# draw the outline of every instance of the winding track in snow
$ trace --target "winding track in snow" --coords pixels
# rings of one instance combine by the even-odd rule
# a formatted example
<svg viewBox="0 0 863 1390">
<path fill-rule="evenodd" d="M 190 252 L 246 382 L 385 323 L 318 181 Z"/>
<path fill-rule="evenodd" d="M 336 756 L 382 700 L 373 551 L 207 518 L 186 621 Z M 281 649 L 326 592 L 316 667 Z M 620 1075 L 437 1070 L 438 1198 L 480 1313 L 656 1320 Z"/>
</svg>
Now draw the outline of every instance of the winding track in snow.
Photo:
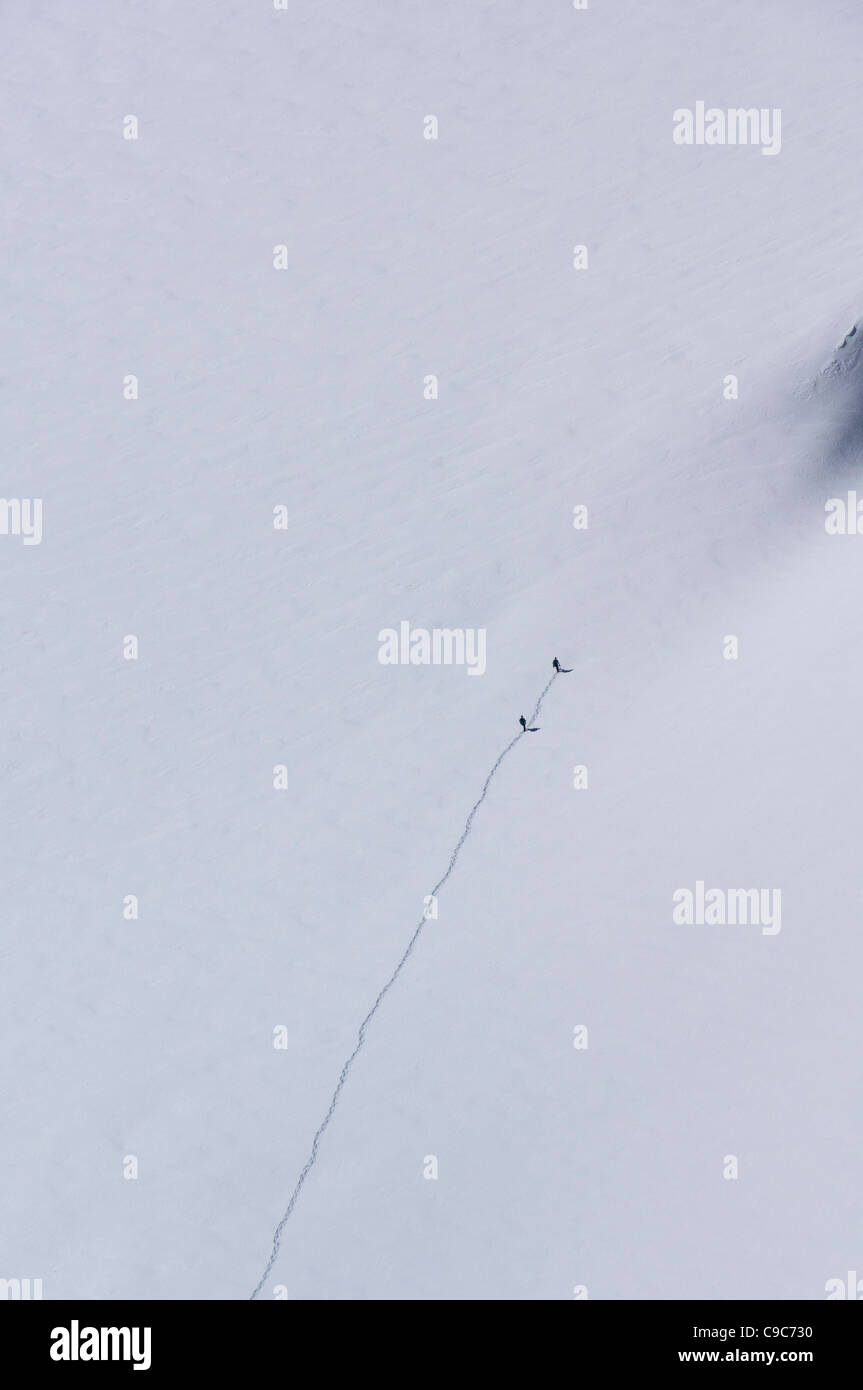
<svg viewBox="0 0 863 1390">
<path fill-rule="evenodd" d="M 284 1229 L 293 1211 L 305 1181 L 317 1160 L 320 1142 L 331 1120 L 353 1063 L 364 1045 L 366 1031 L 386 995 L 395 983 L 412 952 L 428 920 L 424 914 L 416 927 L 401 958 L 359 1028 L 355 1047 L 342 1068 L 327 1111 L 314 1136 L 309 1156 L 299 1176 L 285 1211 L 274 1233 L 271 1253 L 259 1282 L 250 1296 L 253 1301 L 262 1289 L 278 1256 Z M 492 781 L 502 763 L 512 749 L 526 734 L 521 729 L 499 755 L 487 776 L 480 795 L 470 812 L 461 835 L 453 851 L 446 871 L 431 891 L 434 898 L 452 874 L 462 848 L 469 835 L 475 814 L 486 799 Z M 559 674 L 556 670 L 541 693 L 528 722 L 533 725 L 540 712 L 544 699 Z"/>
</svg>

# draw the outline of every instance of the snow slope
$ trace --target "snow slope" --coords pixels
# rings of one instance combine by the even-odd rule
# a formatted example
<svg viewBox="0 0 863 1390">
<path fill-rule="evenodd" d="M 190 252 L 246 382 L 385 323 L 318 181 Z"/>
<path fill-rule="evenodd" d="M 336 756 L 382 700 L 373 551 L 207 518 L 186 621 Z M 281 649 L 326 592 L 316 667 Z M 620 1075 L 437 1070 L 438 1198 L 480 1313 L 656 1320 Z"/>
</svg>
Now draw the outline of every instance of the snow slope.
<svg viewBox="0 0 863 1390">
<path fill-rule="evenodd" d="M 863 17 L 851 0 L 735 0 L 696 9 L 685 0 L 518 4 L 513 0 L 269 5 L 268 0 L 91 0 L 84 13 L 36 0 L 3 16 L 6 348 L 0 377 L 5 497 L 44 499 L 42 544 L 0 535 L 4 924 L 0 980 L 4 1113 L 1 1277 L 42 1277 L 46 1297 L 248 1298 L 362 1019 L 395 966 L 491 767 L 548 679 L 553 655 L 575 669 L 548 693 L 539 734 L 520 741 L 502 767 L 419 945 L 374 1022 L 290 1222 L 269 1283 L 300 1299 L 567 1299 L 582 1284 L 593 1298 L 823 1298 L 825 1281 L 863 1267 L 858 1166 L 861 1041 L 857 833 L 862 540 L 825 534 L 824 503 L 855 485 L 863 377 L 843 338 L 862 312 L 853 127 Z M 672 111 L 699 101 L 783 109 L 782 151 L 674 145 Z M 378 664 L 378 632 L 401 622 L 488 630 L 488 671 Z M 710 886 L 782 888 L 782 927 L 674 925 L 671 894 L 701 879 Z M 573 245 L 588 245 L 589 270 L 573 270 Z M 139 920 L 123 920 L 125 895 L 139 896 Z M 574 765 L 589 767 L 589 790 L 573 789 Z M 288 270 L 273 269 L 273 246 L 289 246 Z M 288 767 L 288 791 L 273 790 L 274 765 Z"/>
</svg>

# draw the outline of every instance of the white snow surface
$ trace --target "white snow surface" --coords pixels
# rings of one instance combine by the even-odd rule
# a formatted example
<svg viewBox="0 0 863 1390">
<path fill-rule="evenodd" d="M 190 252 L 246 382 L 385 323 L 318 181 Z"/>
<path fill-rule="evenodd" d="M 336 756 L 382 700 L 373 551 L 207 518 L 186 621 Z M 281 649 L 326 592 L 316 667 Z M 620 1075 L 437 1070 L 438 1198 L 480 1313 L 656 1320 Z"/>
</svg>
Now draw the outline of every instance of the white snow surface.
<svg viewBox="0 0 863 1390">
<path fill-rule="evenodd" d="M 535 0 L 292 0 L 284 13 L 265 0 L 35 0 L 2 14 L 5 350 L 0 375 L 4 498 L 43 498 L 42 544 L 0 534 L 3 925 L 0 952 L 3 1278 L 42 1277 L 45 1298 L 248 1299 L 361 1020 L 398 961 L 492 765 L 562 659 L 539 721 L 502 764 L 432 919 L 369 1030 L 288 1226 L 264 1296 L 283 1285 L 292 1300 L 567 1300 L 583 1284 L 593 1299 L 823 1298 L 826 1280 L 861 1268 L 861 885 L 859 845 L 863 537 L 827 535 L 824 502 L 855 487 L 863 438 L 863 370 L 847 332 L 863 313 L 856 118 L 863 15 L 857 0 L 650 0 Z M 702 99 L 713 106 L 782 108 L 782 150 L 675 145 L 672 112 Z M 380 665 L 377 633 L 401 622 L 487 630 L 488 669 Z M 673 893 L 706 886 L 781 888 L 782 926 L 675 924 Z M 123 919 L 125 895 L 139 896 L 139 920 Z M 574 245 L 589 247 L 589 269 L 573 269 Z"/>
</svg>

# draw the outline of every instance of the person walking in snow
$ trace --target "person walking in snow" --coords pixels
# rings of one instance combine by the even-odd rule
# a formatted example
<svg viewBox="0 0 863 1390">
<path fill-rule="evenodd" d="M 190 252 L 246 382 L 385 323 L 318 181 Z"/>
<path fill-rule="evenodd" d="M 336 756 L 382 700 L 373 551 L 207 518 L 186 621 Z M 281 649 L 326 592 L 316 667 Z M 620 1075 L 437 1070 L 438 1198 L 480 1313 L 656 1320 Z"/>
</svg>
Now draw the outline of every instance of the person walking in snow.
<svg viewBox="0 0 863 1390">
<path fill-rule="evenodd" d="M 556 673 L 570 673 L 573 668 L 563 668 L 561 667 L 557 658 L 554 658 L 553 663 L 553 667 Z"/>
<path fill-rule="evenodd" d="M 521 726 L 523 731 L 527 731 L 527 726 L 525 717 L 523 715 L 519 717 L 519 722 Z"/>
</svg>

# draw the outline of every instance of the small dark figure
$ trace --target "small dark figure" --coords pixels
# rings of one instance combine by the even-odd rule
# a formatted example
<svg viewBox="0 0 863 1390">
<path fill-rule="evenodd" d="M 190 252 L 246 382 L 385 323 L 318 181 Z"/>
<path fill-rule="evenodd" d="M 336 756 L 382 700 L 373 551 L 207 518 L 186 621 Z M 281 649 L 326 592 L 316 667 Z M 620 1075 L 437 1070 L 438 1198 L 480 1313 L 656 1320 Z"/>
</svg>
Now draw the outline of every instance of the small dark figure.
<svg viewBox="0 0 863 1390">
<path fill-rule="evenodd" d="M 523 731 L 527 731 L 527 725 L 525 717 L 521 715 L 519 721 Z"/>
<path fill-rule="evenodd" d="M 528 726 L 525 718 L 522 714 L 519 719 L 519 722 L 524 732 L 534 732 L 538 731 L 539 726 Z"/>
<path fill-rule="evenodd" d="M 563 668 L 561 667 L 557 658 L 553 659 L 553 664 L 554 670 L 558 673 L 570 673 L 573 668 Z"/>
</svg>

